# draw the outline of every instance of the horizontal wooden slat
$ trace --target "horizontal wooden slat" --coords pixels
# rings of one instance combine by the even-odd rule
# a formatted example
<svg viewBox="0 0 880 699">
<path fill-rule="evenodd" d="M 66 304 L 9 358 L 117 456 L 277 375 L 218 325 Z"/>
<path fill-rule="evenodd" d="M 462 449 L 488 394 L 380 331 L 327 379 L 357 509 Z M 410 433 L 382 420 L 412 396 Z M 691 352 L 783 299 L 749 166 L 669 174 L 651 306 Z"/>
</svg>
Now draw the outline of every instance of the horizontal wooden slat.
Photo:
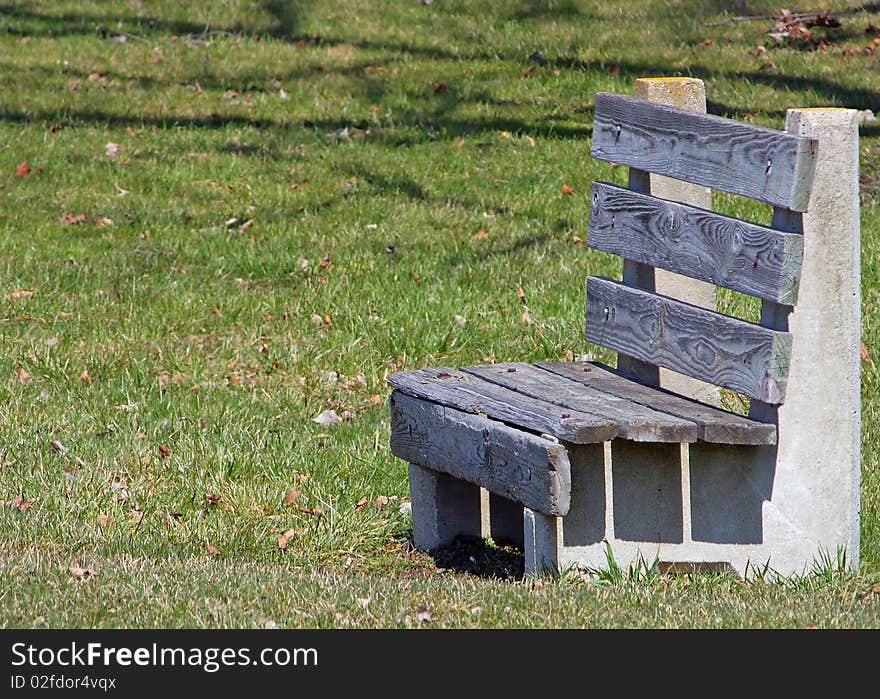
<svg viewBox="0 0 880 699">
<path fill-rule="evenodd" d="M 596 158 L 699 184 L 798 211 L 807 210 L 815 166 L 817 144 L 815 140 L 718 117 L 669 107 L 622 95 L 597 92 L 591 153 Z"/>
<path fill-rule="evenodd" d="M 509 427 L 501 423 L 413 397 L 395 389 L 389 399 L 391 415 L 391 450 L 394 455 L 411 463 L 446 473 L 465 481 L 485 487 L 491 492 L 548 515 L 564 516 L 569 511 L 571 480 L 568 453 L 562 445 L 536 435 Z"/>
<path fill-rule="evenodd" d="M 776 404 L 783 402 L 792 340 L 788 333 L 773 331 L 754 324 L 599 277 L 590 277 L 587 282 L 586 340 L 644 361 L 740 392 L 767 403 Z"/>
<path fill-rule="evenodd" d="M 592 247 L 642 263 L 672 271 L 720 286 L 792 306 L 796 301 L 803 249 L 803 235 L 783 232 L 702 209 L 634 192 L 608 183 L 592 184 L 588 244 Z"/>
<path fill-rule="evenodd" d="M 567 410 L 575 410 L 594 413 L 615 420 L 618 424 L 618 437 L 637 441 L 662 442 L 694 442 L 698 437 L 698 431 L 695 423 L 650 408 L 612 394 L 586 390 L 582 384 L 534 366 L 522 363 L 501 363 L 492 365 L 465 367 L 461 370 L 523 394 L 556 404 Z"/>
<path fill-rule="evenodd" d="M 777 431 L 775 425 L 756 421 L 703 403 L 625 378 L 609 367 L 593 362 L 588 363 L 570 362 L 538 362 L 535 366 L 582 383 L 588 390 L 606 392 L 672 415 L 695 422 L 699 429 L 699 439 L 711 443 L 750 445 L 775 445 Z"/>
<path fill-rule="evenodd" d="M 471 375 L 448 368 L 439 367 L 391 374 L 387 379 L 390 385 L 412 396 L 442 404 L 471 414 L 483 414 L 492 419 L 540 433 L 548 433 L 562 440 L 574 443 L 595 443 L 613 439 L 618 433 L 617 423 L 608 418 L 561 408 L 551 403 L 524 395 Z"/>
</svg>

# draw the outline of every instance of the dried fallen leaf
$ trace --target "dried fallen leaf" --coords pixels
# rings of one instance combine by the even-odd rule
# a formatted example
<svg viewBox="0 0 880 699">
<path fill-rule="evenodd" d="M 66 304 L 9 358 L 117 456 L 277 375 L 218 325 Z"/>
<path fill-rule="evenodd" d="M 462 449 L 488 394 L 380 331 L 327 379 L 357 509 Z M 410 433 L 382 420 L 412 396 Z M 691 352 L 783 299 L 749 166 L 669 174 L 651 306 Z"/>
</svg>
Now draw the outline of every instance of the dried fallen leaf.
<svg viewBox="0 0 880 699">
<path fill-rule="evenodd" d="M 323 426 L 333 426 L 342 422 L 342 418 L 333 409 L 329 409 L 322 412 L 311 421 Z"/>
<path fill-rule="evenodd" d="M 485 240 L 489 238 L 489 236 L 485 228 L 480 228 L 477 233 L 472 236 L 472 240 L 475 241 Z"/>
<path fill-rule="evenodd" d="M 84 369 L 81 373 L 79 377 L 79 382 L 86 383 L 90 384 L 92 382 L 92 378 L 89 373 L 88 369 Z"/>
<path fill-rule="evenodd" d="M 389 497 L 381 495 L 376 498 L 375 503 L 376 509 L 380 509 L 389 503 Z"/>
<path fill-rule="evenodd" d="M 870 361 L 870 354 L 865 344 L 861 342 L 860 351 L 862 361 Z"/>
<path fill-rule="evenodd" d="M 279 533 L 277 539 L 277 545 L 279 549 L 284 550 L 287 548 L 290 541 L 295 534 L 295 530 L 291 528 L 286 530 Z"/>
<path fill-rule="evenodd" d="M 28 297 L 34 295 L 36 292 L 30 289 L 16 289 L 5 294 L 4 297 L 5 300 L 12 300 L 20 298 Z"/>
<path fill-rule="evenodd" d="M 435 94 L 441 94 L 447 92 L 447 85 L 444 83 L 436 81 L 432 83 L 432 88 Z"/>
<path fill-rule="evenodd" d="M 103 528 L 109 523 L 110 519 L 106 514 L 100 514 L 96 516 L 96 521 L 99 526 Z"/>
<path fill-rule="evenodd" d="M 16 374 L 18 378 L 21 383 L 25 383 L 33 376 L 29 372 L 19 365 L 16 369 Z"/>
<path fill-rule="evenodd" d="M 534 320 L 529 310 L 527 308 L 523 313 L 520 319 L 523 323 L 529 324 L 533 324 Z"/>
<path fill-rule="evenodd" d="M 454 322 L 463 327 L 467 324 L 467 319 L 464 317 L 460 315 L 455 315 L 454 318 Z"/>
<path fill-rule="evenodd" d="M 239 230 L 241 232 L 245 232 L 254 225 L 254 223 L 253 219 L 249 219 L 240 225 Z"/>
<path fill-rule="evenodd" d="M 29 165 L 27 161 L 22 161 L 17 165 L 16 172 L 16 177 L 21 177 L 26 175 L 31 172 Z"/>
<path fill-rule="evenodd" d="M 301 271 L 305 271 L 308 269 L 309 263 L 307 259 L 300 257 L 297 262 L 297 268 Z"/>
<path fill-rule="evenodd" d="M 70 574 L 75 578 L 85 580 L 97 576 L 97 572 L 92 568 L 86 568 L 74 565 L 69 567 Z"/>
<path fill-rule="evenodd" d="M 567 195 L 571 195 L 574 193 L 574 189 L 567 185 L 568 184 L 563 183 L 561 187 L 561 190 L 562 194 Z"/>
<path fill-rule="evenodd" d="M 301 491 L 294 487 L 289 491 L 286 494 L 284 498 L 284 504 L 291 505 L 297 502 L 300 498 L 302 494 Z"/>
<path fill-rule="evenodd" d="M 315 506 L 310 508 L 298 508 L 301 513 L 317 516 L 323 516 L 323 510 L 319 507 Z"/>
<path fill-rule="evenodd" d="M 86 214 L 82 213 L 78 214 L 73 214 L 69 212 L 64 212 L 59 221 L 63 223 L 74 225 L 81 224 L 86 222 L 87 218 Z"/>
<path fill-rule="evenodd" d="M 107 157 L 111 158 L 115 158 L 118 153 L 119 149 L 119 145 L 113 142 L 109 142 L 105 144 L 105 153 Z"/>
<path fill-rule="evenodd" d="M 364 508 L 368 502 L 368 497 L 364 496 L 357 502 L 355 506 L 355 510 L 360 510 Z"/>
<path fill-rule="evenodd" d="M 222 497 L 218 494 L 211 493 L 206 495 L 206 500 L 208 504 L 212 506 L 217 505 L 220 501 Z"/>
<path fill-rule="evenodd" d="M 220 554 L 220 550 L 217 547 L 210 543 L 208 543 L 206 548 L 207 548 L 208 553 L 211 555 L 216 555 Z"/>
<path fill-rule="evenodd" d="M 23 493 L 20 493 L 11 500 L 5 503 L 7 505 L 20 512 L 24 512 L 28 509 L 35 503 L 35 499 L 25 499 Z"/>
<path fill-rule="evenodd" d="M 67 455 L 69 452 L 69 450 L 63 443 L 58 440 L 50 440 L 50 446 L 58 452 L 63 455 Z"/>
<path fill-rule="evenodd" d="M 158 447 L 159 454 L 164 458 L 168 457 L 170 454 L 170 450 L 166 445 L 162 444 L 161 443 Z"/>
<path fill-rule="evenodd" d="M 319 260 L 319 263 L 320 267 L 325 268 L 330 266 L 331 264 L 331 259 L 329 255 L 326 255 Z"/>
<path fill-rule="evenodd" d="M 527 298 L 525 293 L 521 285 L 522 284 L 517 283 L 517 292 L 518 300 L 523 304 L 527 304 Z"/>
<path fill-rule="evenodd" d="M 427 605 L 419 605 L 416 610 L 416 619 L 421 623 L 427 623 L 431 622 L 432 618 L 430 611 Z"/>
</svg>

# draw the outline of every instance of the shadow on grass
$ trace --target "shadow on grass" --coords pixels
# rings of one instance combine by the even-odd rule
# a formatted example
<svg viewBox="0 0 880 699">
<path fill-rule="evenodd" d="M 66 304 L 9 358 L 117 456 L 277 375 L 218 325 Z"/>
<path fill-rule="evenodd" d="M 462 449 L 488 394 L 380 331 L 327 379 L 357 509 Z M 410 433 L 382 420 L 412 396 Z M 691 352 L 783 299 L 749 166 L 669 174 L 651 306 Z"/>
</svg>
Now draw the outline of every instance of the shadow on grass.
<svg viewBox="0 0 880 699">
<path fill-rule="evenodd" d="M 511 546 L 492 546 L 481 538 L 460 536 L 449 545 L 434 550 L 429 553 L 439 567 L 461 573 L 489 579 L 506 580 L 518 580 L 524 576 L 524 555 L 522 551 Z"/>
</svg>

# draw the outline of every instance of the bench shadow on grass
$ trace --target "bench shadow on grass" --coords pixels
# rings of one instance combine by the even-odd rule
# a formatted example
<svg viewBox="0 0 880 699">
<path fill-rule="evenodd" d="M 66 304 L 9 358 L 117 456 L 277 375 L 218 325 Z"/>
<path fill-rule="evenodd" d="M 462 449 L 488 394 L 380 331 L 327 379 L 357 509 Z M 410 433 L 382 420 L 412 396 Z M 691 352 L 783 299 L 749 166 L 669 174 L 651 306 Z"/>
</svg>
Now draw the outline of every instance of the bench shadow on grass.
<svg viewBox="0 0 880 699">
<path fill-rule="evenodd" d="M 468 536 L 459 536 L 449 545 L 432 550 L 429 554 L 434 560 L 438 568 L 451 570 L 457 573 L 495 580 L 520 580 L 524 574 L 524 554 L 521 550 L 501 542 L 497 544 L 478 537 Z"/>
</svg>

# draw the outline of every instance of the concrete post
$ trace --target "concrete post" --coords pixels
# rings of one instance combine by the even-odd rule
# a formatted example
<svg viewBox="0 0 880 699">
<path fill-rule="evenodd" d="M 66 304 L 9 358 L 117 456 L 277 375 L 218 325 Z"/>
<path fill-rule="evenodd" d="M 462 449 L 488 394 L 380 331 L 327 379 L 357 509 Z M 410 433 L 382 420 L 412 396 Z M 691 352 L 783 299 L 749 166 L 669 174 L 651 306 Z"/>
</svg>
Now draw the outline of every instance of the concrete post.
<svg viewBox="0 0 880 699">
<path fill-rule="evenodd" d="M 818 140 L 818 162 L 808 210 L 803 216 L 804 253 L 798 300 L 787 321 L 793 340 L 786 401 L 778 410 L 778 444 L 772 500 L 768 504 L 765 525 L 769 545 L 778 553 L 770 563 L 777 570 L 797 573 L 822 553 L 834 557 L 839 550 L 846 549 L 848 567 L 857 568 L 859 559 L 860 447 L 860 232 L 858 164 L 858 126 L 856 109 L 789 109 L 786 121 L 786 131 Z"/>
<path fill-rule="evenodd" d="M 424 468 L 415 464 L 409 464 L 409 479 L 412 504 L 413 532 L 414 546 L 421 550 L 431 550 L 449 544 L 457 535 L 482 536 L 482 513 L 480 488 L 443 473 Z"/>
<path fill-rule="evenodd" d="M 532 575 L 544 572 L 556 572 L 559 568 L 561 544 L 561 529 L 559 525 L 559 518 L 546 515 L 524 507 L 524 565 L 525 575 Z"/>
<path fill-rule="evenodd" d="M 634 280 L 640 287 L 651 288 L 657 292 L 700 306 L 714 310 L 716 306 L 715 286 L 705 282 L 660 269 L 654 269 L 638 263 L 624 262 L 624 279 L 631 284 Z M 650 78 L 636 80 L 634 92 L 636 97 L 650 101 L 702 113 L 706 112 L 705 88 L 702 80 L 691 78 Z M 626 357 L 621 357 L 619 367 L 642 380 L 656 383 L 674 392 L 716 405 L 720 404 L 720 395 L 717 387 L 661 367 L 658 371 Z M 711 190 L 706 187 L 654 174 L 649 177 L 649 192 L 661 198 L 711 209 Z"/>
</svg>

